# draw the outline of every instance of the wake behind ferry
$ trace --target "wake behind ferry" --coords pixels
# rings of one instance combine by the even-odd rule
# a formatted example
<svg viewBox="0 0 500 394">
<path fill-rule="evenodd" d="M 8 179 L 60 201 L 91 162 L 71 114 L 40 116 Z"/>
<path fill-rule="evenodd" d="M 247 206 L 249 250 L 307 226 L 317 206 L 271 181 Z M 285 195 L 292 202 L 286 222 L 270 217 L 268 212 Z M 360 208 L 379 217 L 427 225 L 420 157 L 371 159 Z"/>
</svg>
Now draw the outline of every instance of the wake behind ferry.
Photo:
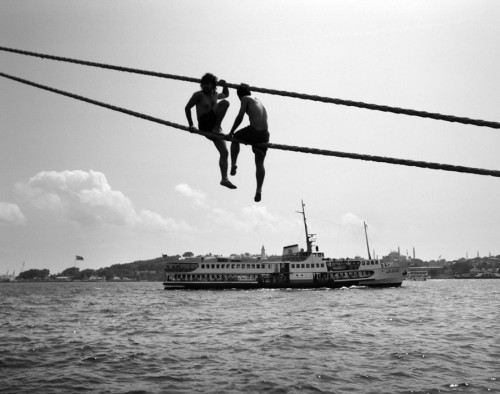
<svg viewBox="0 0 500 394">
<path fill-rule="evenodd" d="M 313 288 L 337 288 L 355 286 L 386 287 L 397 287 L 401 285 L 406 274 L 405 268 L 397 262 L 384 263 L 371 258 L 368 246 L 369 259 L 344 259 L 326 258 L 315 244 L 314 234 L 309 234 L 307 226 L 304 202 L 300 212 L 303 217 L 305 230 L 307 250 L 299 249 L 298 244 L 284 246 L 281 261 L 267 261 L 264 254 L 257 258 L 245 259 L 238 256 L 226 257 L 212 256 L 187 259 L 174 262 L 166 262 L 164 284 L 164 290 L 193 289 L 262 289 L 298 288 L 302 289 Z"/>
</svg>

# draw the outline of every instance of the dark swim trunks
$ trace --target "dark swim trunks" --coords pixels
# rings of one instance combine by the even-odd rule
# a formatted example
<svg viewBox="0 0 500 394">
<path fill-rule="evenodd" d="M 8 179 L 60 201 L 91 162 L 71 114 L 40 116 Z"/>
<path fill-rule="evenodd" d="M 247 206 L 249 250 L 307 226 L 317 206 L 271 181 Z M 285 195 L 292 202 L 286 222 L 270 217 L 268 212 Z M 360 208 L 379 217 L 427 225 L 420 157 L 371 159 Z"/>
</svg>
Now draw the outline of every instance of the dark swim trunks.
<svg viewBox="0 0 500 394">
<path fill-rule="evenodd" d="M 234 138 L 245 142 L 252 143 L 265 143 L 269 142 L 270 133 L 266 130 L 258 130 L 251 126 L 248 126 L 234 133 Z M 252 150 L 254 153 L 261 152 L 265 157 L 268 147 L 258 147 L 252 146 Z"/>
<path fill-rule="evenodd" d="M 198 125 L 199 130 L 207 132 L 212 132 L 215 126 L 217 120 L 217 116 L 215 112 L 211 109 L 210 111 L 200 116 L 198 120 Z"/>
</svg>

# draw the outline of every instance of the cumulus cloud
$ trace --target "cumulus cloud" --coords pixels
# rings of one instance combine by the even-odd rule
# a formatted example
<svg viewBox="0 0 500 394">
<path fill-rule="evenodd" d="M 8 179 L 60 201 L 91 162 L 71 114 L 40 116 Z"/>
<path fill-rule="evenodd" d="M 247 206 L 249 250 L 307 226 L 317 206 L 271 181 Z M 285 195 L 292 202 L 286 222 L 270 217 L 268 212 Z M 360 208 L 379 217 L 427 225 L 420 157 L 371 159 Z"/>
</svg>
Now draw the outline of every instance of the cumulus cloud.
<svg viewBox="0 0 500 394">
<path fill-rule="evenodd" d="M 178 225 L 171 219 L 164 219 L 159 215 L 149 211 L 136 211 L 130 199 L 121 192 L 112 189 L 103 173 L 91 170 L 87 172 L 81 170 L 69 171 L 60 172 L 52 171 L 43 171 L 37 174 L 26 183 L 16 185 L 18 192 L 23 196 L 35 207 L 39 209 L 56 213 L 64 219 L 84 225 L 146 226 L 146 227 L 167 230 L 177 230 Z"/>
<path fill-rule="evenodd" d="M 206 203 L 207 198 L 206 194 L 198 190 L 192 189 L 189 185 L 185 184 L 180 184 L 175 187 L 175 191 L 185 197 L 191 200 L 194 205 L 201 208 L 208 208 L 207 201 Z"/>
<path fill-rule="evenodd" d="M 179 222 L 171 218 L 164 218 L 160 215 L 156 213 L 147 210 L 143 210 L 139 212 L 140 221 L 139 221 L 141 225 L 147 228 L 158 228 L 167 231 L 177 231 L 182 230 L 186 231 L 190 231 L 193 229 L 183 221 Z"/>
<path fill-rule="evenodd" d="M 265 227 L 271 230 L 275 230 L 276 226 L 279 222 L 278 219 L 267 210 L 267 207 L 259 207 L 254 205 L 250 207 L 243 208 L 242 212 L 242 216 L 244 223 L 248 226 L 253 229 L 260 227 Z"/>
<path fill-rule="evenodd" d="M 27 221 L 24 215 L 21 211 L 18 205 L 12 203 L 0 201 L 0 223 L 4 222 L 16 224 L 23 224 Z"/>
<path fill-rule="evenodd" d="M 364 221 L 354 214 L 349 212 L 349 213 L 344 214 L 342 218 L 342 224 L 344 225 L 359 226 L 363 227 L 363 222 Z"/>
<path fill-rule="evenodd" d="M 239 214 L 234 214 L 221 208 L 213 208 L 210 212 L 210 222 L 222 227 L 236 230 L 244 233 L 253 232 L 259 230 L 267 230 L 273 232 L 280 231 L 281 227 L 290 225 L 288 220 L 280 220 L 269 212 L 266 207 L 259 207 L 255 206 L 244 207 Z"/>
</svg>

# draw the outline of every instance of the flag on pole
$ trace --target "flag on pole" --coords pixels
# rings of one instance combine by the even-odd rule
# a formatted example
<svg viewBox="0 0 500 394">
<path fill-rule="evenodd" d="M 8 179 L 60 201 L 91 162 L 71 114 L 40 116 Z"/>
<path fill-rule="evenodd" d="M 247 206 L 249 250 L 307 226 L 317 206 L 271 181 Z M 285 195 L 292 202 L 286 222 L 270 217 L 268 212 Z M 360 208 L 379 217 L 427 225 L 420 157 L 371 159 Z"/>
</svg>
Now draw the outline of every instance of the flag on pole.
<svg viewBox="0 0 500 394">
<path fill-rule="evenodd" d="M 81 256 L 76 255 L 75 260 L 82 260 L 83 262 L 84 258 Z"/>
</svg>

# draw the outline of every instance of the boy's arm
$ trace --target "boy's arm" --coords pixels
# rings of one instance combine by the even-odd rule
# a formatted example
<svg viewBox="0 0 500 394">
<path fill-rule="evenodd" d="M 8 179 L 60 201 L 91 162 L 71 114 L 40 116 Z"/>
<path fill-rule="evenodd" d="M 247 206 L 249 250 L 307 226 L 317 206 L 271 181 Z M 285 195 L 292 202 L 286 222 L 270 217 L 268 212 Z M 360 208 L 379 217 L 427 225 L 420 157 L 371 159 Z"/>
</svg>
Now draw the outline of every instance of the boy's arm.
<svg viewBox="0 0 500 394">
<path fill-rule="evenodd" d="M 194 127 L 193 124 L 191 112 L 192 107 L 194 107 L 195 106 L 199 99 L 199 96 L 197 91 L 196 93 L 194 93 L 188 102 L 185 107 L 185 111 L 186 117 L 188 121 L 189 127 Z"/>
<path fill-rule="evenodd" d="M 220 80 L 219 82 L 223 89 L 221 93 L 218 94 L 217 99 L 223 99 L 229 97 L 229 90 L 227 86 L 227 84 L 225 80 Z"/>
<path fill-rule="evenodd" d="M 248 101 L 244 96 L 242 100 L 241 99 L 241 104 L 239 112 L 236 118 L 229 134 L 229 137 L 233 135 L 235 131 L 241 123 L 246 112 Z"/>
</svg>

